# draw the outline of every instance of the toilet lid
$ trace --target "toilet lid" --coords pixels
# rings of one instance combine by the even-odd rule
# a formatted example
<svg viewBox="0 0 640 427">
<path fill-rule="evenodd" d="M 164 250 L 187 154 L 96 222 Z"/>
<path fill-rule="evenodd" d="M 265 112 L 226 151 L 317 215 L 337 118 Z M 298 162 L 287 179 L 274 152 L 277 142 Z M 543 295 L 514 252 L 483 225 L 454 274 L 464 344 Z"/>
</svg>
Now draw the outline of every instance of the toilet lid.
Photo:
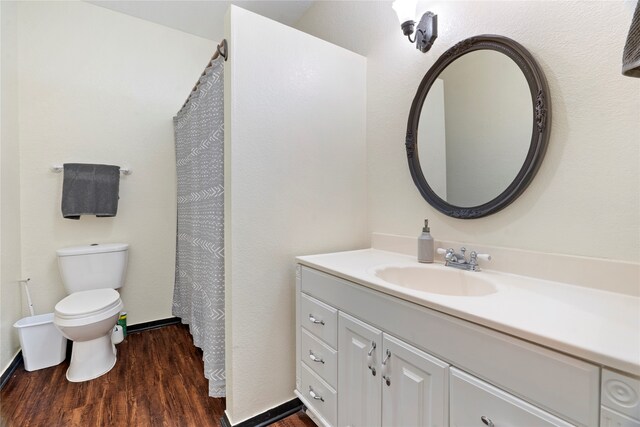
<svg viewBox="0 0 640 427">
<path fill-rule="evenodd" d="M 118 292 L 113 289 L 98 289 L 94 290 L 84 291 L 74 293 L 66 297 L 56 304 L 55 309 L 56 314 L 61 317 L 70 318 L 77 317 L 100 312 L 111 309 L 120 303 L 120 296 Z"/>
</svg>

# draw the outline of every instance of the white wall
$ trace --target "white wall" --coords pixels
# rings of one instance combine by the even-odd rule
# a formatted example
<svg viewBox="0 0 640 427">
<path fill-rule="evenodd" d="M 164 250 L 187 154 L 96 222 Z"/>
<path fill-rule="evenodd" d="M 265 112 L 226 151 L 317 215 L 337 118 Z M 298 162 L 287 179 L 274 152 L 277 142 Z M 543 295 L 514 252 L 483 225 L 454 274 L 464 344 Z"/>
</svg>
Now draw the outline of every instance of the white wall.
<svg viewBox="0 0 640 427">
<path fill-rule="evenodd" d="M 633 261 L 640 261 L 640 80 L 620 76 L 621 57 L 635 2 L 543 2 L 533 1 L 511 2 L 493 1 L 419 2 L 420 12 L 430 9 L 438 14 L 439 36 L 430 52 L 422 55 L 403 37 L 390 2 L 347 2 L 316 2 L 299 22 L 297 28 L 367 56 L 367 140 L 370 231 L 418 236 L 424 217 L 430 218 L 431 232 L 436 239 L 487 245 Z M 420 80 L 439 55 L 458 41 L 471 36 L 486 33 L 504 35 L 524 45 L 538 61 L 548 79 L 553 107 L 553 121 L 549 147 L 541 169 L 525 193 L 505 210 L 485 218 L 473 220 L 459 220 L 443 216 L 430 207 L 419 194 L 410 177 L 404 150 L 404 138 L 410 105 Z"/>
<path fill-rule="evenodd" d="M 225 66 L 225 182 L 226 334 L 227 416 L 235 424 L 291 399 L 295 385 L 295 302 L 295 255 L 344 250 L 369 246 L 366 206 L 365 117 L 366 62 L 365 58 L 283 25 L 233 6 L 228 17 L 226 35 L 230 48 L 229 60 Z"/>
<path fill-rule="evenodd" d="M 0 2 L 1 27 L 1 75 L 0 100 L 1 121 L 0 168 L 0 373 L 4 371 L 19 349 L 18 337 L 12 325 L 21 317 L 22 313 L 20 285 L 17 281 L 21 278 L 20 207 L 19 143 L 18 134 L 18 84 L 17 61 L 17 10 L 15 2 Z"/>
<path fill-rule="evenodd" d="M 23 275 L 30 277 L 34 304 L 37 312 L 49 312 L 65 294 L 58 270 L 55 250 L 61 247 L 99 242 L 129 242 L 131 246 L 126 284 L 121 292 L 131 324 L 170 317 L 174 276 L 176 208 L 175 160 L 172 118 L 180 107 L 215 49 L 214 42 L 83 2 L 23 2 L 18 5 L 19 102 Z M 59 210 L 63 175 L 49 172 L 50 165 L 65 162 L 86 162 L 114 164 L 132 167 L 133 174 L 121 179 L 119 208 L 116 218 L 83 217 L 78 221 L 63 219 Z"/>
</svg>

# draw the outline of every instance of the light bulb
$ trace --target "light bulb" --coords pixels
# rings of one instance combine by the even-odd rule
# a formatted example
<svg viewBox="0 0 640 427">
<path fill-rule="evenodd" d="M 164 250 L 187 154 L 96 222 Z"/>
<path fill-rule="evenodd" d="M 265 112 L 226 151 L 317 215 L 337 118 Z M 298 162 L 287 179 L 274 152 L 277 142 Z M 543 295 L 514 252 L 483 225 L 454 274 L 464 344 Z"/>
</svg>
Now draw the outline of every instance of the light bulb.
<svg viewBox="0 0 640 427">
<path fill-rule="evenodd" d="M 414 21 L 416 12 L 417 0 L 395 0 L 392 5 L 392 7 L 396 13 L 401 24 L 408 21 Z"/>
</svg>

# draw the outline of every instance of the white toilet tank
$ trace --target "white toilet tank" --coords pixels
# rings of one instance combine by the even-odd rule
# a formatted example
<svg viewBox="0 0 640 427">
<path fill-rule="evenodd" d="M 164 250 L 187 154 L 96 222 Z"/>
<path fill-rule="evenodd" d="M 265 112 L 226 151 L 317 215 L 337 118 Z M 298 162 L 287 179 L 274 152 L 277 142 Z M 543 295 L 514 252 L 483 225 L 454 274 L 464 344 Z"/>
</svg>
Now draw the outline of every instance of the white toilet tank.
<svg viewBox="0 0 640 427">
<path fill-rule="evenodd" d="M 117 289 L 123 286 L 127 266 L 129 245 L 125 243 L 110 243 L 108 244 L 96 244 L 58 249 L 56 253 L 58 257 L 58 263 L 64 286 L 69 294 L 81 291 L 105 288 Z"/>
</svg>

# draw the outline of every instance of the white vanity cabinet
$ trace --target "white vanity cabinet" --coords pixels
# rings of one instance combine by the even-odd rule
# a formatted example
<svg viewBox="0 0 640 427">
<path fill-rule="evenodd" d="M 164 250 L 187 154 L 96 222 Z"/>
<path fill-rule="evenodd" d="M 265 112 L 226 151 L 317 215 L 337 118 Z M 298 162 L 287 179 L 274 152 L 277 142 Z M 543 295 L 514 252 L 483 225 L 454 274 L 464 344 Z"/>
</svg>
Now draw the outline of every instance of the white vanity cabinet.
<svg viewBox="0 0 640 427">
<path fill-rule="evenodd" d="M 600 424 L 600 370 L 597 366 L 501 333 L 433 310 L 299 264 L 297 271 L 297 362 L 296 394 L 316 417 L 319 423 L 326 426 L 384 427 L 432 426 L 536 426 L 596 426 Z M 327 360 L 337 360 L 337 367 L 312 360 L 320 356 Z"/>
<path fill-rule="evenodd" d="M 389 427 L 406 426 L 447 426 L 447 364 L 347 314 L 339 312 L 338 335 L 339 360 L 338 369 L 338 388 L 340 392 L 338 400 L 338 425 L 345 426 Z"/>
</svg>

